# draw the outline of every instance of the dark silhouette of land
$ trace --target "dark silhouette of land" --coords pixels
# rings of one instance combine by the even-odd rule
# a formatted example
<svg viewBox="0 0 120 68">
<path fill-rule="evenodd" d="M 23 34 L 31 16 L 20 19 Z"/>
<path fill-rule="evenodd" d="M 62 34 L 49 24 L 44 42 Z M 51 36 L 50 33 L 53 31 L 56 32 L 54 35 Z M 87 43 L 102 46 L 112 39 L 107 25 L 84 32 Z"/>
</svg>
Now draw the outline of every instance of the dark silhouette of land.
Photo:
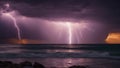
<svg viewBox="0 0 120 68">
<path fill-rule="evenodd" d="M 43 65 L 37 62 L 32 63 L 28 61 L 25 61 L 18 64 L 19 63 L 14 63 L 10 61 L 0 61 L 0 68 L 48 68 Z M 74 65 L 69 67 L 67 68 L 88 68 L 86 66 Z M 60 68 L 58 67 L 49 67 L 52 68 Z M 62 67 L 65 68 L 67 67 Z"/>
</svg>

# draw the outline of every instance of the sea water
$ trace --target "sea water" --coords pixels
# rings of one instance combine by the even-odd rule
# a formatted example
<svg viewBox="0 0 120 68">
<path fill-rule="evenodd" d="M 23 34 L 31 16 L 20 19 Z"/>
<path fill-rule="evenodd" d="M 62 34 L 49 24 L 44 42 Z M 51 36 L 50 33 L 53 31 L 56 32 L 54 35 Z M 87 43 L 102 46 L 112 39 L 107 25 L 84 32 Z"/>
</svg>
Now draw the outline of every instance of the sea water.
<svg viewBox="0 0 120 68">
<path fill-rule="evenodd" d="M 84 44 L 74 45 L 70 45 L 62 44 L 64 45 L 56 44 L 45 44 L 41 44 L 33 45 L 35 44 L 29 45 L 31 44 L 25 45 L 17 45 L 5 44 L 1 44 L 0 47 L 0 60 L 3 61 L 11 61 L 17 63 L 19 63 L 25 61 L 29 61 L 33 63 L 36 62 L 38 62 L 46 66 L 47 68 L 52 67 L 62 68 L 66 68 L 73 65 L 84 65 L 88 67 L 89 68 L 120 68 L 120 45 L 116 45 L 100 44 Z"/>
</svg>

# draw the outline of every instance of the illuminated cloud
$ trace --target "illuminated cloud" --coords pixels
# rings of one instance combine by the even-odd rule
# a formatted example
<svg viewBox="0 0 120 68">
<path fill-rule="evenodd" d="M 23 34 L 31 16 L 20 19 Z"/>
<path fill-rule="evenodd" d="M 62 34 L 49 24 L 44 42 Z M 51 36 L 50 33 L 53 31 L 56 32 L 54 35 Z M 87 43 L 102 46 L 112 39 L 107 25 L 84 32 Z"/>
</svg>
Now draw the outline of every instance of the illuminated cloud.
<svg viewBox="0 0 120 68">
<path fill-rule="evenodd" d="M 118 32 L 114 33 L 109 33 L 109 34 L 105 41 L 110 44 L 120 44 L 120 33 Z"/>
</svg>

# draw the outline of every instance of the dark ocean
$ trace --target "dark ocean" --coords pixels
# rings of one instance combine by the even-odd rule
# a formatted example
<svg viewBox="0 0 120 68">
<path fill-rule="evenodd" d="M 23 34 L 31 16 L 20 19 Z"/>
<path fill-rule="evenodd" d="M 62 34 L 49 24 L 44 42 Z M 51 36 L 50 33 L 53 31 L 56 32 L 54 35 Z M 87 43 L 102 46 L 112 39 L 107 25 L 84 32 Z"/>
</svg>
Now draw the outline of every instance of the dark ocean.
<svg viewBox="0 0 120 68">
<path fill-rule="evenodd" d="M 11 61 L 17 63 L 19 63 L 25 61 L 29 61 L 33 63 L 36 62 L 38 62 L 44 65 L 48 68 L 53 67 L 62 68 L 66 68 L 73 65 L 83 65 L 88 67 L 89 68 L 120 68 L 120 45 L 106 44 L 88 44 L 72 45 L 68 45 L 64 44 L 64 45 L 57 44 L 53 45 L 47 44 L 33 45 L 27 44 L 29 45 L 18 45 L 4 44 L 0 44 L 0 60 L 3 61 Z"/>
</svg>

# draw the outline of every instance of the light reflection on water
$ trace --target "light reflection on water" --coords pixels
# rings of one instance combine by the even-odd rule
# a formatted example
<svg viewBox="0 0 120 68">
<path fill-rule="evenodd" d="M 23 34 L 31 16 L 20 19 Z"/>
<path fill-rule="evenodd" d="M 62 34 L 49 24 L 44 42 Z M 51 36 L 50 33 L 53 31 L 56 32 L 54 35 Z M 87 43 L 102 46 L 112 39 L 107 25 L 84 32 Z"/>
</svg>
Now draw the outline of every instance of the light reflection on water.
<svg viewBox="0 0 120 68">
<path fill-rule="evenodd" d="M 29 61 L 33 63 L 34 62 L 38 62 L 42 64 L 48 68 L 52 67 L 63 68 L 68 68 L 69 66 L 76 65 L 83 65 L 88 67 L 89 68 L 120 68 L 120 64 L 119 66 L 120 61 L 118 60 L 114 60 L 110 59 L 112 60 L 108 59 L 99 59 L 93 58 L 95 59 L 89 58 L 19 58 L 15 59 L 17 58 L 9 59 L 5 59 L 7 58 L 3 59 L 5 58 L 1 59 L 0 60 L 5 61 L 5 60 L 10 61 L 14 61 L 12 62 L 19 63 L 25 61 Z"/>
<path fill-rule="evenodd" d="M 37 52 L 35 53 L 45 52 L 50 53 L 63 52 L 69 52 L 76 53 L 85 52 L 89 52 L 86 50 L 72 49 L 68 49 L 70 48 L 74 48 L 81 47 L 81 46 L 77 46 L 71 45 L 67 46 L 69 45 L 57 45 L 59 46 L 55 45 L 39 45 L 41 46 L 37 45 L 29 45 L 31 46 L 27 45 L 28 46 L 24 45 L 26 46 L 22 45 L 0 45 L 0 53 L 31 53 L 35 52 L 33 53 Z M 82 47 L 83 47 L 84 46 L 82 46 Z"/>
<path fill-rule="evenodd" d="M 48 58 L 34 58 L 36 57 L 27 58 L 21 57 L 23 58 L 18 57 L 20 58 L 15 57 L 17 58 L 0 58 L 0 60 L 4 60 L 2 61 L 6 60 L 15 62 L 19 63 L 23 61 L 39 62 L 40 63 L 44 65 L 49 68 L 50 67 L 54 67 L 61 68 L 68 67 L 74 65 L 82 65 L 89 66 L 89 68 L 120 68 L 120 64 L 119 66 L 120 61 L 118 60 L 113 59 L 97 58 L 71 58 L 70 57 L 68 58 L 69 57 L 64 58 L 50 57 L 52 58 L 46 57 Z M 102 53 L 101 51 L 95 52 L 97 51 L 90 49 L 92 50 L 89 50 L 85 49 L 87 50 L 81 49 L 75 49 L 77 48 L 86 47 L 84 48 L 93 47 L 105 47 L 103 46 L 88 46 L 74 45 L 76 46 L 72 45 L 67 46 L 69 45 L 39 45 L 41 46 L 37 45 L 28 45 L 30 46 L 26 45 L 24 46 L 22 45 L 1 45 L 0 48 L 0 53 L 5 53 L 3 54 L 10 53 L 12 54 L 13 53 L 17 54 L 26 53 L 24 54 L 29 53 L 31 54 L 35 53 L 34 55 L 42 53 L 42 54 L 47 53 L 45 54 L 54 53 L 58 54 L 61 53 L 83 53 L 81 54 L 88 53 L 94 53 L 90 55 L 98 54 L 96 53 L 100 54 L 98 52 Z M 74 49 L 68 49 L 70 48 L 76 48 Z M 52 54 L 53 56 L 55 55 L 53 54 Z M 88 55 L 87 57 L 89 57 Z"/>
</svg>

